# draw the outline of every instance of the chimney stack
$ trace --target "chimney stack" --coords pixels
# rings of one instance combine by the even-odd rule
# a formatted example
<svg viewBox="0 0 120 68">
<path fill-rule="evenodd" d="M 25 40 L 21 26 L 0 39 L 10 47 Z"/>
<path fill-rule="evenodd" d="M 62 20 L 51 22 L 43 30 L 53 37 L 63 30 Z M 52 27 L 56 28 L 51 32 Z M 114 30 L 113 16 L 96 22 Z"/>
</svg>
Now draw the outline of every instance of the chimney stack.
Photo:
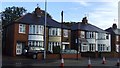
<svg viewBox="0 0 120 68">
<path fill-rule="evenodd" d="M 36 8 L 35 9 L 35 13 L 37 17 L 41 17 L 42 13 L 41 9 L 38 7 Z"/>
<path fill-rule="evenodd" d="M 117 29 L 117 25 L 114 23 L 112 26 L 113 29 Z"/>
<path fill-rule="evenodd" d="M 82 20 L 83 25 L 84 24 L 87 24 L 88 22 L 87 17 L 84 17 Z"/>
</svg>

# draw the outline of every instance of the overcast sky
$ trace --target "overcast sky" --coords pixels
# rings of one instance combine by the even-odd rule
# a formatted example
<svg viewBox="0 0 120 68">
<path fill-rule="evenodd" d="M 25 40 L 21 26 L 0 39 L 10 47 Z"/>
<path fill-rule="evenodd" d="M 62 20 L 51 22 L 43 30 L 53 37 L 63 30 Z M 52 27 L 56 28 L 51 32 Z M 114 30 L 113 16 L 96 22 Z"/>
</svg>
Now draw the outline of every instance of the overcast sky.
<svg viewBox="0 0 120 68">
<path fill-rule="evenodd" d="M 118 0 L 102 0 L 98 1 L 94 0 L 47 0 L 47 11 L 55 20 L 60 22 L 61 20 L 61 14 L 60 14 L 63 9 L 64 15 L 64 21 L 71 22 L 80 22 L 84 16 L 87 16 L 88 18 L 88 22 L 99 27 L 100 28 L 105 29 L 111 27 L 113 23 L 119 24 L 117 23 L 118 17 Z M 14 0 L 5 0 L 1 1 L 1 6 L 0 6 L 2 11 L 7 7 L 15 6 L 22 7 L 23 7 L 28 10 L 26 11 L 31 13 L 37 6 L 38 3 L 39 5 L 39 6 L 43 11 L 44 9 L 44 0 L 38 0 L 40 1 L 36 0 L 32 1 L 32 0 L 31 1 L 27 0 L 23 1 L 25 0 L 20 0 L 19 2 Z"/>
</svg>

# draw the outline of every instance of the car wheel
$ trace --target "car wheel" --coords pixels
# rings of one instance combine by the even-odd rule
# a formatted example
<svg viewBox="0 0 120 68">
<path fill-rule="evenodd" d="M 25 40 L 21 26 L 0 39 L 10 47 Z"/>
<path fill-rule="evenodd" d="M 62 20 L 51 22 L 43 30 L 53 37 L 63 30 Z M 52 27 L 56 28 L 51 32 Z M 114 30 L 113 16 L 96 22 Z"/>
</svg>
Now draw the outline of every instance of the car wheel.
<svg viewBox="0 0 120 68">
<path fill-rule="evenodd" d="M 36 59 L 37 57 L 37 55 L 35 54 L 33 54 L 33 59 Z"/>
</svg>

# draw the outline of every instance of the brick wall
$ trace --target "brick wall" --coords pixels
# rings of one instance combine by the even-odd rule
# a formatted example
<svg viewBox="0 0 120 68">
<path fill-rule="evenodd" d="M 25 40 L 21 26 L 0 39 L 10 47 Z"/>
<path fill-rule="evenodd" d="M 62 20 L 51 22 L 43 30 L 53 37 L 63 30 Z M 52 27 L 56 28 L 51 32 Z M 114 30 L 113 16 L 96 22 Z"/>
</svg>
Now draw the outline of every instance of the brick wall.
<svg viewBox="0 0 120 68">
<path fill-rule="evenodd" d="M 81 58 L 81 55 L 79 54 L 62 54 L 62 57 L 65 59 L 77 59 Z"/>
<path fill-rule="evenodd" d="M 67 59 L 77 59 L 81 58 L 81 55 L 79 54 L 80 55 L 76 54 L 62 54 L 62 58 Z M 59 54 L 47 54 L 46 57 L 46 59 L 59 59 L 57 60 L 61 59 L 61 55 Z M 43 54 L 39 53 L 37 56 L 38 61 L 39 60 L 42 60 L 43 58 Z"/>
</svg>

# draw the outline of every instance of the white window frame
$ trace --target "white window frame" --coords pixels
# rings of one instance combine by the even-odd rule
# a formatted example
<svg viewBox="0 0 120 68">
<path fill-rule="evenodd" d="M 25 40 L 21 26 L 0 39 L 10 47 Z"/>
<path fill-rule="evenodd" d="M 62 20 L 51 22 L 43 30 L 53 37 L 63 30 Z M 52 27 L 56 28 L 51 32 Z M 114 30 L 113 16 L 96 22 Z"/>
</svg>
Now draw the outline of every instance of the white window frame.
<svg viewBox="0 0 120 68">
<path fill-rule="evenodd" d="M 119 52 L 119 49 L 120 45 L 116 45 L 116 52 Z"/>
<path fill-rule="evenodd" d="M 119 41 L 119 37 L 120 36 L 116 35 L 116 41 Z"/>
<path fill-rule="evenodd" d="M 94 52 L 95 52 L 95 48 L 96 50 L 95 45 L 96 44 L 89 44 L 89 51 Z"/>
<path fill-rule="evenodd" d="M 66 29 L 63 30 L 63 35 L 64 37 L 68 37 L 68 30 Z"/>
<path fill-rule="evenodd" d="M 85 38 L 85 31 L 80 31 L 81 33 L 80 34 L 80 38 Z"/>
<path fill-rule="evenodd" d="M 44 33 L 44 26 L 40 25 L 29 25 L 29 34 L 39 34 L 43 35 Z"/>
<path fill-rule="evenodd" d="M 87 52 L 89 49 L 88 45 L 84 45 L 84 43 L 81 47 L 81 51 L 83 52 Z M 85 48 L 85 49 L 84 50 L 84 48 Z"/>
<path fill-rule="evenodd" d="M 52 36 L 61 36 L 61 29 L 59 28 L 49 28 L 49 35 Z"/>
<path fill-rule="evenodd" d="M 105 44 L 98 44 L 98 51 L 101 52 L 105 52 L 109 51 L 109 47 L 107 46 Z M 108 51 L 107 48 L 107 47 L 108 47 Z M 100 50 L 99 51 L 99 49 L 100 49 Z"/>
<path fill-rule="evenodd" d="M 26 25 L 24 24 L 19 24 L 19 33 L 21 33 L 25 34 L 26 30 Z"/>
</svg>

